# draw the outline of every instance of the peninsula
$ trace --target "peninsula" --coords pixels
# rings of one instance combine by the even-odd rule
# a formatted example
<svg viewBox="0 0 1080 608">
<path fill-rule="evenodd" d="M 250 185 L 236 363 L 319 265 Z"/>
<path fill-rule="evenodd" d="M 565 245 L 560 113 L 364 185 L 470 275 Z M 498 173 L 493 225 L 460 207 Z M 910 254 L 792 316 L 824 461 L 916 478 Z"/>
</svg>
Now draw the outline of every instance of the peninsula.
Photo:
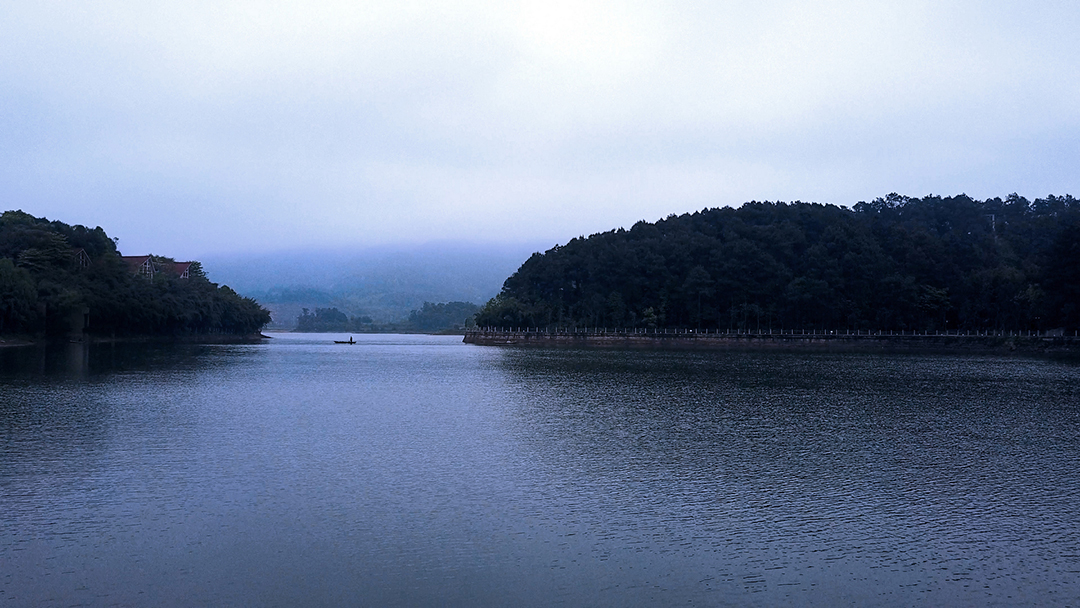
<svg viewBox="0 0 1080 608">
<path fill-rule="evenodd" d="M 615 341 L 664 340 L 656 336 L 693 336 L 693 344 L 747 342 L 749 336 L 772 336 L 769 341 L 804 344 L 819 339 L 832 343 L 869 336 L 894 337 L 908 343 L 925 343 L 932 337 L 1011 339 L 1015 345 L 1027 338 L 1067 338 L 1080 329 L 1080 201 L 1070 196 L 1052 196 L 1031 201 L 1017 195 L 979 201 L 966 196 L 912 198 L 893 194 L 848 208 L 810 203 L 749 202 L 738 208 L 716 208 L 575 239 L 529 258 L 504 284 L 500 294 L 485 305 L 476 316 L 477 328 L 533 328 L 527 337 L 509 338 L 477 330 L 466 340 L 481 343 L 577 340 L 568 336 L 622 336 Z"/>
<path fill-rule="evenodd" d="M 165 337 L 187 339 L 203 336 L 216 340 L 254 336 L 270 320 L 269 313 L 256 302 L 208 280 L 199 261 L 181 262 L 159 255 L 121 256 L 114 241 L 100 227 L 90 228 L 35 217 L 21 211 L 7 211 L 0 215 L 0 334 L 10 343 L 42 338 L 105 339 L 124 337 Z"/>
</svg>

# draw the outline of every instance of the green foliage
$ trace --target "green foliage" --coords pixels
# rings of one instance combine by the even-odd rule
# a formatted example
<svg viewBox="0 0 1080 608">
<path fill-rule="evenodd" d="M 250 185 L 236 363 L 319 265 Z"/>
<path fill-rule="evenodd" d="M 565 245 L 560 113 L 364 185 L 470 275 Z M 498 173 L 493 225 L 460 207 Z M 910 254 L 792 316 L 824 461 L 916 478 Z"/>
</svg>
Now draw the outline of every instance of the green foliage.
<svg viewBox="0 0 1080 608">
<path fill-rule="evenodd" d="M 313 311 L 303 307 L 297 319 L 296 332 L 348 332 L 363 333 L 376 331 L 387 332 L 435 332 L 460 328 L 471 322 L 473 315 L 480 309 L 477 305 L 465 302 L 457 302 L 437 303 L 425 302 L 421 309 L 412 311 L 407 322 L 378 326 L 374 325 L 372 318 L 365 315 L 350 317 L 335 307 L 317 308 Z"/>
<path fill-rule="evenodd" d="M 307 308 L 303 308 L 302 314 L 297 319 L 297 331 L 306 332 L 348 331 L 348 317 L 336 308 L 317 308 L 312 315 Z"/>
<path fill-rule="evenodd" d="M 193 261 L 188 270 L 190 278 L 197 280 L 206 280 L 207 277 L 201 263 L 197 261 Z"/>
<path fill-rule="evenodd" d="M 1017 195 L 978 202 L 966 196 L 913 198 L 893 194 L 849 209 L 821 204 L 750 202 L 738 208 L 717 208 L 576 239 L 541 254 L 534 254 L 505 282 L 501 293 L 480 309 L 475 321 L 486 326 L 584 326 L 637 327 L 931 330 L 938 329 L 1076 329 L 1080 315 L 1080 202 L 1070 196 L 1029 201 Z"/>
<path fill-rule="evenodd" d="M 425 302 L 421 309 L 412 311 L 408 320 L 408 324 L 417 330 L 424 332 L 431 332 L 461 328 L 470 322 L 480 307 L 474 304 L 466 302 L 457 302 L 437 303 Z"/>
<path fill-rule="evenodd" d="M 297 317 L 297 324 L 296 331 L 303 332 L 361 332 L 366 331 L 371 327 L 372 319 L 366 316 L 350 317 L 336 308 L 316 308 L 313 314 L 307 308 L 303 308 L 301 315 Z"/>
<path fill-rule="evenodd" d="M 120 258 L 114 243 L 100 227 L 92 229 L 34 217 L 21 211 L 6 211 L 0 217 L 0 330 L 6 333 L 32 333 L 63 334 L 71 329 L 67 324 L 73 313 L 78 316 L 88 308 L 90 321 L 88 332 L 101 335 L 161 335 L 248 334 L 257 332 L 270 320 L 269 313 L 250 298 L 243 298 L 227 287 L 220 287 L 208 281 L 197 261 L 189 268 L 190 279 L 181 279 L 168 272 L 159 273 L 152 282 L 132 274 Z M 74 261 L 78 249 L 84 250 L 91 261 L 85 269 Z M 172 259 L 156 256 L 156 262 L 172 264 Z"/>
<path fill-rule="evenodd" d="M 0 258 L 0 332 L 15 331 L 34 325 L 36 318 L 37 291 L 33 280 L 28 270 L 17 268 L 9 258 Z"/>
<path fill-rule="evenodd" d="M 1070 328 L 1080 327 L 1080 221 L 1074 221 L 1059 232 L 1050 247 L 1047 257 L 1045 285 L 1045 293 L 1028 296 L 1032 300 L 1046 304 L 1045 314 L 1051 319 L 1060 319 L 1056 324 Z"/>
<path fill-rule="evenodd" d="M 519 327 L 533 324 L 534 315 L 527 311 L 520 301 L 509 295 L 504 291 L 484 305 L 476 314 L 477 324 L 504 327 Z"/>
</svg>

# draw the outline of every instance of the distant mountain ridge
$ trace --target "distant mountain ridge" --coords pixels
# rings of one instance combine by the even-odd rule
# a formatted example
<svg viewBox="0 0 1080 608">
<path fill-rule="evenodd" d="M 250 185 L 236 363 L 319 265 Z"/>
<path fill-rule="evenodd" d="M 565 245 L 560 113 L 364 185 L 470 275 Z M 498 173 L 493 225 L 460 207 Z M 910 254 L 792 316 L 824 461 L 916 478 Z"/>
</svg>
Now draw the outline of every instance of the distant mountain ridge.
<svg viewBox="0 0 1080 608">
<path fill-rule="evenodd" d="M 205 266 L 213 280 L 248 294 L 269 310 L 273 318 L 270 328 L 287 329 L 294 328 L 303 308 L 311 309 L 333 307 L 350 316 L 369 316 L 378 324 L 395 323 L 407 319 L 412 311 L 421 309 L 425 303 L 456 302 L 484 303 L 498 293 L 504 281 L 533 253 L 550 247 L 550 243 L 492 244 L 447 241 L 415 245 L 398 245 L 359 248 L 350 250 L 312 249 L 283 251 L 270 253 L 204 256 Z"/>
</svg>

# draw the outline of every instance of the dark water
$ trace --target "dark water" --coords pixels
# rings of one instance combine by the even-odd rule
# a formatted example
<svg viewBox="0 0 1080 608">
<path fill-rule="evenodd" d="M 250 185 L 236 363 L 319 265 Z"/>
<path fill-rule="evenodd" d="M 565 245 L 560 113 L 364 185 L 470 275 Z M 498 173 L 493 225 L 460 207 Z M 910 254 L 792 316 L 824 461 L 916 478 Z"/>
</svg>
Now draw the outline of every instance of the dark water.
<svg viewBox="0 0 1080 608">
<path fill-rule="evenodd" d="M 1080 366 L 1070 362 L 990 357 L 761 353 L 675 353 L 523 350 L 462 345 L 458 337 L 366 336 L 355 347 L 328 344 L 332 336 L 284 335 L 260 346 L 168 346 L 120 345 L 0 352 L 0 606 L 593 605 L 1080 605 Z"/>
</svg>

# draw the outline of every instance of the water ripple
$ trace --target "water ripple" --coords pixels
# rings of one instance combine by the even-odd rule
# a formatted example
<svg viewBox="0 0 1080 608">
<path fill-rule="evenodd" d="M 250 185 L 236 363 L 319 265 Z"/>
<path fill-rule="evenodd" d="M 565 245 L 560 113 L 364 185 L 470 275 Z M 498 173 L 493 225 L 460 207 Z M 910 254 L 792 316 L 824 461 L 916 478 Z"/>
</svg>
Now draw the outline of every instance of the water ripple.
<svg viewBox="0 0 1080 608">
<path fill-rule="evenodd" d="M 714 605 L 1067 605 L 1080 603 L 1080 435 L 1080 369 L 1066 362 L 982 357 L 556 351 L 470 347 L 451 337 L 367 337 L 354 347 L 334 347 L 327 336 L 285 336 L 265 345 L 197 347 L 128 346 L 55 354 L 5 367 L 0 375 L 0 564 L 0 602 L 15 605 L 425 605 L 604 605 L 692 603 Z"/>
</svg>

